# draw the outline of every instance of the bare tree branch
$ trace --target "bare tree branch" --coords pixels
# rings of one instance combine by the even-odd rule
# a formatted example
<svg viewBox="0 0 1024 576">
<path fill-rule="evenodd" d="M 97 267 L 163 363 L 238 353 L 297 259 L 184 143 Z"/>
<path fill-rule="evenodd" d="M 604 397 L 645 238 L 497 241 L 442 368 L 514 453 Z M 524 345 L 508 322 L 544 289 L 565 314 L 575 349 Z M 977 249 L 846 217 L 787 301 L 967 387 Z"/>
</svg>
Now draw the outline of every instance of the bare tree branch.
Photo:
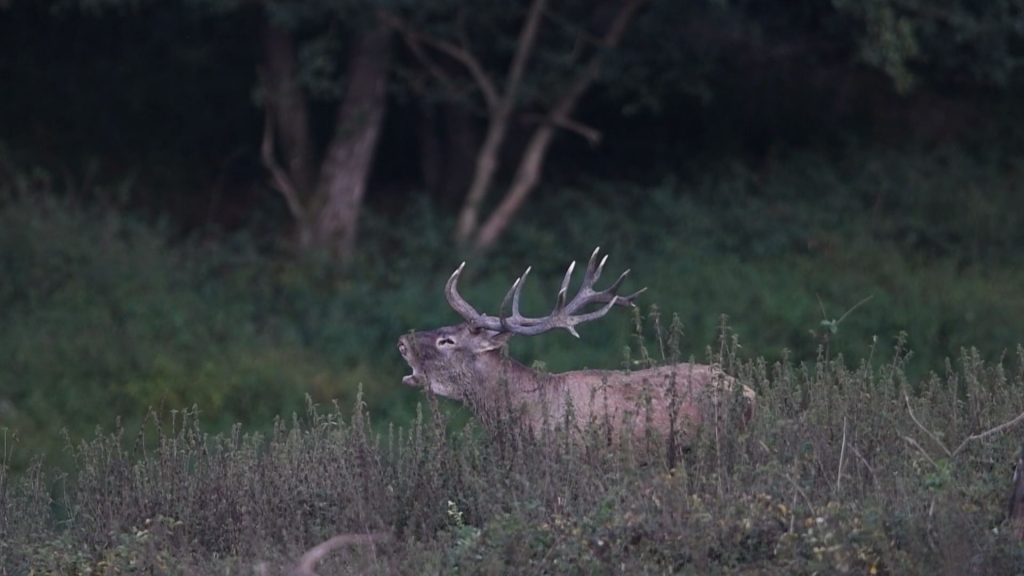
<svg viewBox="0 0 1024 576">
<path fill-rule="evenodd" d="M 391 540 L 391 534 L 386 532 L 375 532 L 366 534 L 346 533 L 337 535 L 315 546 L 304 553 L 295 566 L 290 572 L 288 576 L 316 576 L 315 567 L 326 556 L 338 548 L 357 545 L 376 545 Z"/>
<path fill-rule="evenodd" d="M 456 83 L 444 69 L 428 55 L 419 38 L 400 31 L 400 34 L 413 55 L 428 72 L 443 84 L 448 91 L 457 94 L 461 92 Z"/>
<path fill-rule="evenodd" d="M 428 46 L 444 54 L 463 65 L 478 86 L 482 93 L 488 109 L 495 109 L 500 101 L 498 91 L 475 55 L 464 47 L 422 32 L 415 30 L 406 22 L 393 13 L 383 10 L 378 13 L 383 23 L 397 30 L 408 45 L 411 40 Z M 415 50 L 410 44 L 410 50 Z"/>
<path fill-rule="evenodd" d="M 484 201 L 489 191 L 499 162 L 498 158 L 516 102 L 516 95 L 521 84 L 527 61 L 533 50 L 541 19 L 547 0 L 533 0 L 526 19 L 520 32 L 517 48 L 506 79 L 504 93 L 497 98 L 494 106 L 490 108 L 489 120 L 487 132 L 477 157 L 473 178 L 464 203 L 459 215 L 456 228 L 456 239 L 461 244 L 467 244 L 479 228 L 479 214 Z"/>
<path fill-rule="evenodd" d="M 605 51 L 598 49 L 550 110 L 545 121 L 534 133 L 529 140 L 509 191 L 480 229 L 473 247 L 479 251 L 488 249 L 508 225 L 512 217 L 517 211 L 538 182 L 545 157 L 553 136 L 554 127 L 570 122 L 571 114 L 582 95 L 598 76 Z M 602 48 L 607 49 L 617 46 L 629 24 L 639 8 L 646 0 L 625 0 L 602 40 Z"/>
<path fill-rule="evenodd" d="M 587 64 L 575 78 L 558 102 L 552 109 L 550 114 L 552 123 L 564 122 L 582 95 L 596 79 L 603 61 L 604 51 L 617 46 L 638 9 L 647 0 L 625 0 L 620 10 L 612 22 L 608 30 L 599 43 L 599 48 L 590 59 Z"/>
<path fill-rule="evenodd" d="M 568 118 L 562 120 L 552 119 L 546 115 L 531 113 L 521 115 L 521 118 L 526 121 L 538 123 L 553 122 L 556 127 L 576 134 L 583 138 L 592 146 L 597 146 L 600 142 L 603 136 L 599 130 L 574 119 Z"/>
<path fill-rule="evenodd" d="M 546 20 L 561 28 L 567 33 L 571 35 L 575 35 L 577 39 L 577 47 L 574 51 L 582 44 L 599 45 L 603 40 L 601 36 L 588 30 L 580 22 L 574 21 L 567 17 L 562 16 L 553 10 L 546 10 L 544 15 Z"/>
<path fill-rule="evenodd" d="M 299 223 L 305 218 L 305 210 L 300 199 L 299 192 L 287 173 L 277 162 L 274 151 L 274 122 L 270 106 L 266 106 L 265 115 L 263 137 L 261 145 L 261 158 L 263 164 L 271 174 L 272 180 L 272 187 L 280 192 L 284 198 L 291 214 Z"/>
<path fill-rule="evenodd" d="M 548 0 L 533 0 L 530 6 L 527 18 L 521 30 L 517 43 L 517 48 L 505 82 L 505 92 L 503 96 L 504 104 L 510 109 L 514 107 L 516 94 L 522 81 L 522 77 L 528 60 L 533 51 L 541 19 Z"/>
</svg>

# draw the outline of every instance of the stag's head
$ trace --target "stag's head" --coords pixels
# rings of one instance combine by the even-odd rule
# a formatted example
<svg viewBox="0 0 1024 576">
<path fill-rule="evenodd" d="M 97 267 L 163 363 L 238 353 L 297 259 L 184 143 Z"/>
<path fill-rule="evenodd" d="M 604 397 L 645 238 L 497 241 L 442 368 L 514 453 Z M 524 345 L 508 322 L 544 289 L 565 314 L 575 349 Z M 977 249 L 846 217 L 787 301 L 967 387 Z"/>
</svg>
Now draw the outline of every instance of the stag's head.
<svg viewBox="0 0 1024 576">
<path fill-rule="evenodd" d="M 494 363 L 501 355 L 501 350 L 510 334 L 479 328 L 464 323 L 428 331 L 414 332 L 402 336 L 398 343 L 398 350 L 412 369 L 412 374 L 405 376 L 402 381 L 406 385 L 424 387 L 441 396 L 458 400 L 465 399 L 465 385 L 471 383 L 475 375 L 494 368 Z"/>
<path fill-rule="evenodd" d="M 502 358 L 502 349 L 510 336 L 517 334 L 529 336 L 559 328 L 579 337 L 575 327 L 580 324 L 603 317 L 615 306 L 633 307 L 633 301 L 644 289 L 627 296 L 618 295 L 617 290 L 630 272 L 624 271 L 613 284 L 602 290 L 595 290 L 594 285 L 603 271 L 608 255 L 598 260 L 599 248 L 591 255 L 578 294 L 567 302 L 567 292 L 576 263 L 572 262 L 565 273 L 552 313 L 541 317 L 528 317 L 520 314 L 520 298 L 523 285 L 530 271 L 530 267 L 517 278 L 503 299 L 498 316 L 490 316 L 479 312 L 459 294 L 457 284 L 466 263 L 461 264 L 446 282 L 445 293 L 447 302 L 465 320 L 461 324 L 403 335 L 398 342 L 399 351 L 412 370 L 412 374 L 403 378 L 403 384 L 424 387 L 441 396 L 460 400 L 465 399 L 467 387 L 484 380 L 495 373 Z"/>
</svg>

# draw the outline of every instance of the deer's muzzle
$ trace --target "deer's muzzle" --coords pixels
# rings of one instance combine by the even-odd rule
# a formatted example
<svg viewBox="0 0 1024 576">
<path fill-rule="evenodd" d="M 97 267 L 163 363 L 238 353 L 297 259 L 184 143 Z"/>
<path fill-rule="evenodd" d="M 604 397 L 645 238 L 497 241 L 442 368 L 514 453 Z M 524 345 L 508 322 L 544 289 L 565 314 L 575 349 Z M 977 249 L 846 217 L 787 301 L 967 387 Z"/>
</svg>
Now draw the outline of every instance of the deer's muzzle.
<svg viewBox="0 0 1024 576">
<path fill-rule="evenodd" d="M 407 336 L 401 336 L 398 342 L 398 350 L 403 358 L 412 369 L 412 374 L 404 376 L 402 379 L 403 384 L 416 387 L 420 387 L 424 385 L 424 380 L 422 375 L 418 369 L 416 361 L 413 353 L 406 341 Z"/>
</svg>

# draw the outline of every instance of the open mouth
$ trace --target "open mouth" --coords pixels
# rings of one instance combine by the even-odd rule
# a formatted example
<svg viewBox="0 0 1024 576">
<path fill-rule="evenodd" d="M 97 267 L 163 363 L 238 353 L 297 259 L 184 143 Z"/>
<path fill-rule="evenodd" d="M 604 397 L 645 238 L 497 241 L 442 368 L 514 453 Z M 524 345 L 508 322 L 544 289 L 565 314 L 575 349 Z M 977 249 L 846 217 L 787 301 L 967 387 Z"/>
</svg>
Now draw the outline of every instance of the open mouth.
<svg viewBox="0 0 1024 576">
<path fill-rule="evenodd" d="M 423 386 L 423 379 L 422 375 L 415 366 L 410 357 L 410 353 L 405 343 L 400 340 L 398 344 L 398 349 L 403 358 L 412 369 L 412 374 L 407 375 L 402 378 L 402 383 L 409 386 Z"/>
</svg>

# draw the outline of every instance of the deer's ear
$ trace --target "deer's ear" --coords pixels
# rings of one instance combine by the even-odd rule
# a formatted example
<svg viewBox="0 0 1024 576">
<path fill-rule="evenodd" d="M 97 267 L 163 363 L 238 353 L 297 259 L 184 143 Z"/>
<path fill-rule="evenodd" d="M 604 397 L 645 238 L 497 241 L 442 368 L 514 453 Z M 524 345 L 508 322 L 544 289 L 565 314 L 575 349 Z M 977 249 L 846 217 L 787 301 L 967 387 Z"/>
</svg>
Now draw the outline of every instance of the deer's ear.
<svg viewBox="0 0 1024 576">
<path fill-rule="evenodd" d="M 504 333 L 494 332 L 487 330 L 482 330 L 473 337 L 474 352 L 480 353 L 498 349 L 504 347 L 512 333 Z"/>
</svg>

